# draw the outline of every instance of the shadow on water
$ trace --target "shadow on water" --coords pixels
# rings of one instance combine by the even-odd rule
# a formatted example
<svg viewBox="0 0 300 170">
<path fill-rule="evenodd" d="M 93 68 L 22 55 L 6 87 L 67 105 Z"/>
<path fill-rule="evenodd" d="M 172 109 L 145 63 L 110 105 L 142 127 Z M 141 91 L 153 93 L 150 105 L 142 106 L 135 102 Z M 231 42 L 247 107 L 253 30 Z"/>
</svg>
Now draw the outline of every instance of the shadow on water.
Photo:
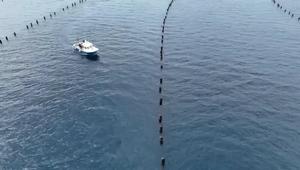
<svg viewBox="0 0 300 170">
<path fill-rule="evenodd" d="M 100 57 L 99 56 L 98 54 L 94 55 L 88 55 L 84 57 L 87 58 L 89 60 L 94 61 L 98 61 Z"/>
</svg>

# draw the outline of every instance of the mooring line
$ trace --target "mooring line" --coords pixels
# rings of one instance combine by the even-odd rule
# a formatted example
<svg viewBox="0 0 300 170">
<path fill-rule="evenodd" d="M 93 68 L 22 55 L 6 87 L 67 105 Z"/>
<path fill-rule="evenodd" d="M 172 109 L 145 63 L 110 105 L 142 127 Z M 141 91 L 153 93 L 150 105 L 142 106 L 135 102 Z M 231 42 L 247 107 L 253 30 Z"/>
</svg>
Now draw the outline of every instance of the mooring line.
<svg viewBox="0 0 300 170">
<path fill-rule="evenodd" d="M 40 25 L 41 21 L 45 20 L 43 21 L 45 22 L 47 21 L 47 17 L 45 16 L 43 16 L 41 20 L 37 19 L 35 20 L 35 24 L 38 25 Z M 34 28 L 34 24 L 32 22 L 30 23 L 27 25 L 26 24 L 26 29 L 28 30 L 32 28 Z M 51 19 L 58 14 L 60 13 L 56 12 L 50 12 L 49 17 L 50 15 L 50 19 Z M 61 7 L 62 11 L 61 13 L 65 12 L 65 11 L 70 9 L 69 5 L 65 6 L 67 7 L 62 8 Z M 88 0 L 78 0 L 78 1 L 80 4 L 87 1 Z M 74 7 L 78 4 L 75 2 L 74 2 L 70 5 L 73 7 Z M 9 42 L 9 36 L 5 36 L 4 39 L 5 37 L 6 42 Z M 5 42 L 1 40 L 1 36 L 0 39 L 0 45 L 3 45 L 4 43 Z M 13 32 L 13 37 L 17 37 L 17 36 L 16 32 Z M 3 0 L 2 1 L 3 3 Z"/>
<path fill-rule="evenodd" d="M 300 22 L 300 15 L 299 17 L 295 17 L 295 15 L 292 11 L 291 13 L 291 10 L 289 10 L 283 7 L 283 5 L 282 5 L 278 2 L 275 0 L 271 0 L 275 6 L 277 6 L 278 9 L 283 10 L 283 12 L 288 14 L 291 18 L 297 18 L 298 22 Z"/>
<path fill-rule="evenodd" d="M 164 112 L 163 108 L 164 104 L 163 85 L 163 81 L 164 75 L 163 77 L 164 61 L 164 45 L 165 29 L 166 21 L 168 17 L 169 11 L 171 7 L 174 2 L 174 0 L 171 0 L 166 11 L 162 24 L 161 37 L 160 57 L 160 69 L 161 73 L 159 83 L 159 91 L 158 89 L 159 95 L 159 116 L 158 120 L 159 128 L 159 143 L 161 146 L 162 151 L 161 154 L 162 154 L 161 157 L 160 164 L 161 170 L 164 170 L 166 165 L 166 160 L 164 150 L 165 141 L 164 140 L 164 132 L 165 132 L 163 124 L 163 116 Z"/>
</svg>

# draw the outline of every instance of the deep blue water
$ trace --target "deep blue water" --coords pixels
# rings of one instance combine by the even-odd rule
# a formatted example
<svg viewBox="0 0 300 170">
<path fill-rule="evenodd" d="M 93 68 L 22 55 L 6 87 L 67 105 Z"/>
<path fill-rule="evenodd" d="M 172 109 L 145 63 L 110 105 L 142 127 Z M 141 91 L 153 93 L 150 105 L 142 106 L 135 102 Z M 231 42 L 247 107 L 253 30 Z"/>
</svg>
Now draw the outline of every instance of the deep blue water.
<svg viewBox="0 0 300 170">
<path fill-rule="evenodd" d="M 158 120 L 158 91 L 160 74 L 159 59 L 161 25 L 169 0 L 90 0 L 63 13 L 60 9 L 74 2 L 70 0 L 4 0 L 0 5 L 0 38 L 10 35 L 10 41 L 0 46 L 0 169 L 56 169 L 151 170 L 160 169 L 159 162 L 162 155 L 166 158 L 166 169 L 171 170 L 296 170 L 300 169 L 300 40 L 300 23 L 288 16 L 278 9 L 268 0 L 254 0 L 250 1 L 234 0 L 176 0 L 170 11 L 166 25 L 165 42 L 165 65 L 163 73 L 164 81 L 163 93 L 165 101 L 164 106 L 165 143 L 163 148 L 159 147 Z M 72 51 L 71 44 L 78 38 L 86 38 L 100 48 L 99 59 L 95 61 L 82 57 Z M 25 25 L 55 11 L 59 11 L 57 16 L 27 31 Z M 300 2 L 295 0 L 285 0 L 280 2 L 298 16 L 300 12 Z M 12 31 L 18 32 L 17 38 L 12 37 Z"/>
</svg>

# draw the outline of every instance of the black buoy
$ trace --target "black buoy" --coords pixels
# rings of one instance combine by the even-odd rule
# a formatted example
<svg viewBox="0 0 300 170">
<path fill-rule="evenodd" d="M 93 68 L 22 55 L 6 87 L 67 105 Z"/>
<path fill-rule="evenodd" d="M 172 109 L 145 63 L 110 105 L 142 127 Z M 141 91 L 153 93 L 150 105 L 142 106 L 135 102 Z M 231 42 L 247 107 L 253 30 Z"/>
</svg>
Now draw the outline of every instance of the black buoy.
<svg viewBox="0 0 300 170">
<path fill-rule="evenodd" d="M 161 159 L 161 166 L 164 167 L 165 165 L 165 158 L 163 156 Z"/>
<path fill-rule="evenodd" d="M 50 18 L 52 18 L 52 14 L 50 14 Z"/>
<path fill-rule="evenodd" d="M 164 127 L 160 126 L 159 133 L 162 134 L 163 132 L 163 128 Z"/>
<path fill-rule="evenodd" d="M 64 11 L 64 8 L 62 8 L 62 11 Z"/>
<path fill-rule="evenodd" d="M 43 19 L 46 20 L 46 17 L 44 15 Z"/>
<path fill-rule="evenodd" d="M 286 13 L 287 11 L 285 8 L 284 12 Z"/>
<path fill-rule="evenodd" d="M 56 12 L 54 12 L 55 17 L 56 16 Z"/>
<path fill-rule="evenodd" d="M 36 19 L 36 24 L 39 25 L 38 19 L 37 21 Z"/>
<path fill-rule="evenodd" d="M 2 44 L 2 40 L 0 40 L 0 44 Z"/>
<path fill-rule="evenodd" d="M 289 11 L 288 14 L 289 15 L 292 13 Z"/>
<path fill-rule="evenodd" d="M 160 115 L 159 118 L 159 122 L 161 125 L 162 121 L 162 115 Z"/>
<path fill-rule="evenodd" d="M 68 5 L 66 8 L 69 9 Z"/>
<path fill-rule="evenodd" d="M 160 145 L 163 145 L 164 141 L 162 136 L 160 136 Z"/>
<path fill-rule="evenodd" d="M 161 68 L 162 71 L 163 69 L 163 65 L 162 64 L 160 68 Z"/>
<path fill-rule="evenodd" d="M 161 97 L 160 100 L 159 105 L 161 106 L 163 103 L 163 99 Z"/>
<path fill-rule="evenodd" d="M 29 29 L 29 27 L 30 26 L 26 25 L 26 28 Z"/>
<path fill-rule="evenodd" d="M 161 86 L 160 88 L 159 86 L 159 92 L 161 95 L 162 90 Z"/>
<path fill-rule="evenodd" d="M 294 14 L 292 14 L 291 16 L 293 19 L 294 15 Z"/>
<path fill-rule="evenodd" d="M 13 33 L 15 37 L 17 36 L 15 32 Z"/>
<path fill-rule="evenodd" d="M 33 25 L 34 24 L 30 23 L 30 26 L 33 27 Z"/>
<path fill-rule="evenodd" d="M 161 77 L 160 79 L 160 84 L 164 83 L 163 82 L 163 79 Z"/>
<path fill-rule="evenodd" d="M 9 40 L 7 36 L 5 38 L 7 42 Z"/>
<path fill-rule="evenodd" d="M 299 16 L 298 21 L 300 21 L 300 17 Z"/>
</svg>

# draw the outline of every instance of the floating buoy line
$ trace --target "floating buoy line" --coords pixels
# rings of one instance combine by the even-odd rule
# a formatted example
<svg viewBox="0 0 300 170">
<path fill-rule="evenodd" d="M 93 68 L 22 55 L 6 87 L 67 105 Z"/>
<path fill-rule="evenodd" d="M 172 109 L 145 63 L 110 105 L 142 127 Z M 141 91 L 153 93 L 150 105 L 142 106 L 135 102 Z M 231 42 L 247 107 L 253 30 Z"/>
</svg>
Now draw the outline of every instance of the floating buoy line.
<svg viewBox="0 0 300 170">
<path fill-rule="evenodd" d="M 300 16 L 298 16 L 296 17 L 294 13 L 289 10 L 285 8 L 284 7 L 284 6 L 280 4 L 280 3 L 275 0 L 271 0 L 276 7 L 281 10 L 286 14 L 287 14 L 292 18 L 296 18 L 299 23 L 300 21 Z"/>
<path fill-rule="evenodd" d="M 61 11 L 59 12 L 50 12 L 49 16 L 43 16 L 41 20 L 37 19 L 33 22 L 30 23 L 25 26 L 27 30 L 29 30 L 33 28 L 34 26 L 35 25 L 39 26 L 42 21 L 46 22 L 49 17 L 51 19 L 56 16 L 60 13 L 66 12 L 65 11 L 75 7 L 79 4 L 83 4 L 81 3 L 88 1 L 86 0 L 78 0 L 77 2 L 73 2 L 70 7 L 68 4 L 66 7 L 61 8 Z M 7 43 L 9 40 L 9 36 L 5 36 L 2 40 L 0 36 L 0 45 L 3 45 L 5 40 Z M 16 37 L 17 37 L 17 33 L 15 32 L 14 31 L 11 35 L 11 36 Z M 1 0 L 2 2 L 4 1 L 2 0 Z M 35 24 L 33 24 L 34 22 Z"/>
<path fill-rule="evenodd" d="M 159 95 L 159 113 L 158 117 L 159 131 L 159 143 L 161 147 L 162 152 L 161 153 L 161 157 L 160 164 L 161 170 L 164 170 L 166 165 L 166 159 L 164 155 L 165 155 L 164 148 L 165 143 L 164 138 L 164 128 L 163 123 L 164 109 L 163 86 L 164 78 L 163 74 L 164 64 L 164 41 L 165 29 L 166 21 L 168 17 L 169 11 L 172 6 L 172 5 L 174 2 L 174 0 L 171 0 L 166 11 L 166 13 L 163 20 L 161 34 L 161 38 L 160 57 L 160 73 L 161 73 L 159 81 L 159 91 L 158 89 Z"/>
</svg>

